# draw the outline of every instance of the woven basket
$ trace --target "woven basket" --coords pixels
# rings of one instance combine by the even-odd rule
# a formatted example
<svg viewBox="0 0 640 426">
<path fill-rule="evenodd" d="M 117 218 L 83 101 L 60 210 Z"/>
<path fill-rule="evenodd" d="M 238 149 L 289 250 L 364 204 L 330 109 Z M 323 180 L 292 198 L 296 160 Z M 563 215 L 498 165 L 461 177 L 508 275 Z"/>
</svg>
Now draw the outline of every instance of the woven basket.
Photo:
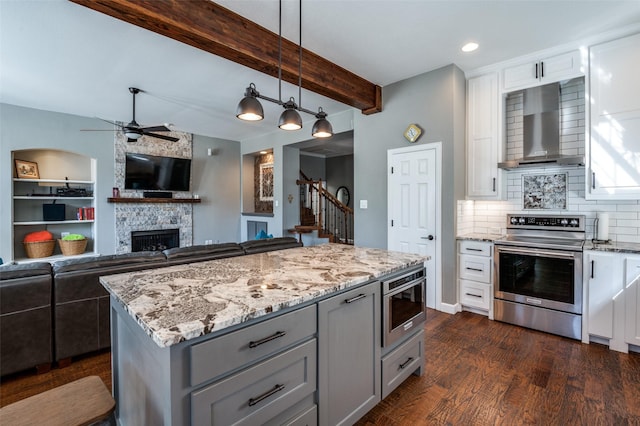
<svg viewBox="0 0 640 426">
<path fill-rule="evenodd" d="M 49 241 L 33 242 L 23 242 L 26 254 L 28 258 L 35 258 L 48 257 L 52 255 L 55 247 L 55 240 L 47 240 Z"/>
<path fill-rule="evenodd" d="M 88 239 L 85 239 L 79 240 L 66 240 L 58 239 L 58 242 L 63 255 L 68 256 L 72 255 L 76 255 L 84 253 L 87 245 Z"/>
</svg>

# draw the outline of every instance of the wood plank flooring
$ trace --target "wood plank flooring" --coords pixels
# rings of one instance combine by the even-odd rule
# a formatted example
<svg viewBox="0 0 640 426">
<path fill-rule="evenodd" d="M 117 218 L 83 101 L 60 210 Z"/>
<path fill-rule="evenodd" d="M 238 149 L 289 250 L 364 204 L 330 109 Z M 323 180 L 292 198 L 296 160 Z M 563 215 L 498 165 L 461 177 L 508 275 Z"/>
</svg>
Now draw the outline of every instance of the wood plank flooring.
<svg viewBox="0 0 640 426">
<path fill-rule="evenodd" d="M 485 317 L 466 312 L 450 315 L 429 309 L 426 327 L 426 373 L 421 377 L 411 377 L 358 422 L 357 426 L 386 425 L 609 425 L 640 425 L 640 354 L 622 354 L 596 344 L 585 345 L 577 341 L 489 320 Z M 111 380 L 109 351 L 76 360 L 67 368 L 54 368 L 50 372 L 38 375 L 30 372 L 6 377 L 0 381 L 0 407 L 87 375 L 99 375 L 110 389 Z"/>
<path fill-rule="evenodd" d="M 422 377 L 412 376 L 356 424 L 360 426 L 385 425 L 640 425 L 640 354 L 622 354 L 596 344 L 585 345 L 578 341 L 489 320 L 485 317 L 465 312 L 453 316 L 429 309 L 426 327 L 426 371 Z"/>
</svg>

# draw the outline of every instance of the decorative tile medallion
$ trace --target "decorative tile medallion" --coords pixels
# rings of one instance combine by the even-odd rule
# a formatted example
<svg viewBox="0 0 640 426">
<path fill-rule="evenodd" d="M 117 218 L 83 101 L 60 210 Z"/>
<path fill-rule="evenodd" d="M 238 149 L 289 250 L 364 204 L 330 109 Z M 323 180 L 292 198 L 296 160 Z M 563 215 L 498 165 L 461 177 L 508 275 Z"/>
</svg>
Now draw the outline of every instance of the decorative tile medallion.
<svg viewBox="0 0 640 426">
<path fill-rule="evenodd" d="M 567 173 L 560 173 L 556 174 L 546 174 L 522 175 L 523 201 L 523 209 L 546 209 L 551 210 L 566 209 L 567 191 Z"/>
</svg>

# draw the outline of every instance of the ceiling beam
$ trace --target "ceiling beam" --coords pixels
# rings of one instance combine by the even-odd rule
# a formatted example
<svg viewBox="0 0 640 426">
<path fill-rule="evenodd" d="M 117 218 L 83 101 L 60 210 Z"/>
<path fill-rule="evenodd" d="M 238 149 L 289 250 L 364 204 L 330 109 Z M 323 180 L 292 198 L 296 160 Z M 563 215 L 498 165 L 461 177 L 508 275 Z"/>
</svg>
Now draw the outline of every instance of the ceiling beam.
<svg viewBox="0 0 640 426">
<path fill-rule="evenodd" d="M 278 35 L 255 23 L 209 0 L 69 0 L 75 3 L 203 50 L 274 77 L 278 78 Z M 302 75 L 302 87 L 308 90 L 362 110 L 365 115 L 382 111 L 381 87 L 303 48 Z M 297 44 L 282 38 L 282 79 L 297 86 L 298 82 L 299 52 Z M 240 94 L 245 88 L 239 88 Z"/>
</svg>

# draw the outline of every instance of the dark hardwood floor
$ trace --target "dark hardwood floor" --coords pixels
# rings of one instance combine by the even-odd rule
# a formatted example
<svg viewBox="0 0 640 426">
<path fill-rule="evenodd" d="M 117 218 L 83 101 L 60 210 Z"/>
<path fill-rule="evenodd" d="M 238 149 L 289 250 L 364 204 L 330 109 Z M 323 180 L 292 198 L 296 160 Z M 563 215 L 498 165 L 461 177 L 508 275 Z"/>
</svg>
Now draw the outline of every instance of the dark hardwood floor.
<svg viewBox="0 0 640 426">
<path fill-rule="evenodd" d="M 455 315 L 429 310 L 426 330 L 426 373 L 421 377 L 411 377 L 358 422 L 359 426 L 382 425 L 614 425 L 640 425 L 640 354 L 622 354 L 596 344 L 585 345 L 580 342 L 489 320 L 485 317 L 465 312 Z M 67 368 L 55 368 L 45 374 L 24 373 L 3 378 L 0 384 L 0 402 L 1 406 L 88 375 L 99 375 L 109 388 L 111 381 L 109 351 L 76 360 Z"/>
</svg>

